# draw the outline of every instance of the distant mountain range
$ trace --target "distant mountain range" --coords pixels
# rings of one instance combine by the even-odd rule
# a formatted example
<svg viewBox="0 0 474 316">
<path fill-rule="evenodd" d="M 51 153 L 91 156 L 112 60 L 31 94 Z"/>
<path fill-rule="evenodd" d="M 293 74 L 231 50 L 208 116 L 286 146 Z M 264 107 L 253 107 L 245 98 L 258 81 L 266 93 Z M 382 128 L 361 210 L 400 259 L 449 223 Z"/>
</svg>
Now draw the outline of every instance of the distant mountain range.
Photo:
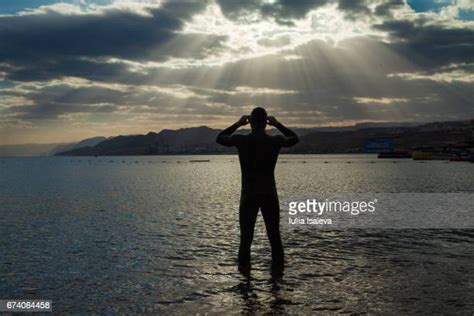
<svg viewBox="0 0 474 316">
<path fill-rule="evenodd" d="M 48 152 L 48 155 L 55 155 L 62 152 L 65 152 L 85 147 L 92 147 L 108 139 L 107 137 L 99 136 L 82 140 L 76 143 L 73 143 L 58 145 Z"/>
<path fill-rule="evenodd" d="M 114 137 L 99 137 L 89 138 L 76 143 L 64 144 L 42 144 L 8 145 L 0 146 L 0 156 L 35 156 L 44 155 L 71 156 L 145 155 L 192 154 L 216 154 L 233 153 L 236 149 L 221 146 L 215 143 L 216 136 L 222 130 L 201 126 L 175 130 L 165 129 L 158 133 L 150 132 L 145 135 L 122 135 Z M 457 121 L 453 122 L 417 123 L 365 123 L 352 126 L 334 127 L 298 128 L 293 129 L 300 137 L 300 143 L 282 152 L 299 154 L 308 153 L 359 153 L 364 152 L 364 140 L 368 138 L 381 138 L 386 137 L 393 138 L 397 147 L 407 149 L 419 146 L 442 146 L 446 144 L 461 143 L 466 141 L 470 137 L 471 126 L 469 121 Z M 249 129 L 239 130 L 239 133 L 249 133 Z M 274 129 L 269 129 L 269 134 L 279 133 Z"/>
<path fill-rule="evenodd" d="M 470 124 L 467 120 L 460 122 L 448 122 L 420 124 L 407 123 L 396 125 L 379 124 L 375 123 L 344 127 L 306 128 L 293 128 L 300 137 L 300 142 L 294 147 L 282 150 L 283 152 L 299 154 L 308 153 L 364 153 L 364 140 L 371 138 L 392 138 L 397 148 L 409 148 L 421 146 L 440 146 L 465 142 L 470 136 Z M 183 154 L 209 154 L 234 153 L 235 149 L 218 145 L 215 141 L 217 135 L 221 130 L 202 126 L 175 130 L 163 130 L 158 133 L 151 132 L 145 135 L 119 136 L 107 139 L 93 146 L 86 146 L 65 151 L 57 154 L 67 156 L 95 156 L 118 155 L 150 155 Z M 278 133 L 275 129 L 271 129 L 269 133 Z M 247 133 L 249 130 L 241 130 L 240 133 Z"/>
<path fill-rule="evenodd" d="M 91 138 L 85 139 L 75 143 L 63 143 L 41 144 L 29 144 L 7 145 L 0 145 L 0 157 L 11 157 L 34 156 L 49 156 L 66 151 L 73 150 L 79 148 L 90 146 L 94 146 L 103 141 L 107 139 L 106 137 L 95 137 Z"/>
<path fill-rule="evenodd" d="M 158 133 L 150 132 L 145 135 L 140 135 L 118 136 L 103 141 L 94 146 L 87 146 L 66 151 L 55 155 L 89 156 L 96 155 L 142 155 L 165 154 L 194 153 L 205 153 L 218 151 L 219 146 L 215 143 L 215 139 L 220 130 L 208 128 L 204 127 L 187 128 L 176 130 L 163 130 Z"/>
</svg>

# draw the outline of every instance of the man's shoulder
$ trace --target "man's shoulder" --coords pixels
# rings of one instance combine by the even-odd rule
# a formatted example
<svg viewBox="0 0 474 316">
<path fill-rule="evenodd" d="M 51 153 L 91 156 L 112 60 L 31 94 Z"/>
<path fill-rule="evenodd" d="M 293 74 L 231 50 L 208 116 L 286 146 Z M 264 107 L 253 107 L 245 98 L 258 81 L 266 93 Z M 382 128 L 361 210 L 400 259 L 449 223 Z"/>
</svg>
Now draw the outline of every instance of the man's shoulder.
<svg viewBox="0 0 474 316">
<path fill-rule="evenodd" d="M 280 134 L 276 135 L 267 135 L 272 139 L 283 139 L 283 135 L 278 135 Z"/>
<path fill-rule="evenodd" d="M 272 142 L 272 143 L 277 144 L 281 144 L 284 140 L 284 136 L 282 135 L 269 135 Z"/>
<path fill-rule="evenodd" d="M 250 134 L 234 134 L 231 136 L 235 139 L 244 139 L 248 138 Z"/>
<path fill-rule="evenodd" d="M 248 134 L 233 134 L 232 136 L 232 140 L 235 145 L 237 146 L 241 145 L 245 143 L 247 138 L 248 138 Z"/>
</svg>

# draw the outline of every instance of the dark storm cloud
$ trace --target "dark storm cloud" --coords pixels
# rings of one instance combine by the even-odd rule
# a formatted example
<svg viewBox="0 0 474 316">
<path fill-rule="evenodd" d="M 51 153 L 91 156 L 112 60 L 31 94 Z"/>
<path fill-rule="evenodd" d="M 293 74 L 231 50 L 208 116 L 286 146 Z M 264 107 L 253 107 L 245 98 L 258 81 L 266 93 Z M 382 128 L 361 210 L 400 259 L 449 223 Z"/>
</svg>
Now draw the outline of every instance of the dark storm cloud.
<svg viewBox="0 0 474 316">
<path fill-rule="evenodd" d="M 50 103 L 40 103 L 41 104 L 15 106 L 11 107 L 2 111 L 3 115 L 13 114 L 13 117 L 17 119 L 27 120 L 50 119 L 54 119 L 61 115 L 76 113 L 111 113 L 116 111 L 116 107 L 112 105 L 101 105 L 79 104 L 72 104 Z"/>
<path fill-rule="evenodd" d="M 38 103 L 67 104 L 90 104 L 92 105 L 106 103 L 120 104 L 125 93 L 120 90 L 96 86 L 82 86 L 76 87 L 65 84 L 58 84 L 54 85 L 49 85 L 42 87 L 29 90 L 31 91 L 16 93 L 17 96 L 26 95 L 31 102 Z M 10 92 L 5 93 L 16 95 L 14 90 Z"/>
<path fill-rule="evenodd" d="M 267 2 L 260 0 L 246 0 L 242 1 L 228 0 L 217 0 L 218 3 L 224 15 L 232 19 L 242 19 L 246 20 L 251 19 L 258 19 L 258 17 L 252 17 L 251 13 L 257 13 L 261 16 L 274 18 L 278 22 L 284 24 L 293 24 L 292 20 L 302 18 L 311 10 L 328 3 L 332 0 L 277 0 L 274 2 Z"/>
<path fill-rule="evenodd" d="M 369 9 L 367 5 L 368 4 L 366 0 L 339 0 L 338 7 L 341 11 L 345 12 L 348 17 L 355 18 L 360 15 L 370 15 L 371 11 Z"/>
<path fill-rule="evenodd" d="M 404 0 L 388 0 L 382 1 L 376 5 L 373 11 L 369 8 L 371 1 L 369 0 L 338 0 L 338 9 L 345 13 L 346 17 L 353 20 L 363 18 L 370 17 L 373 15 L 381 17 L 391 17 L 393 10 L 401 8 L 405 4 Z"/>
<path fill-rule="evenodd" d="M 372 12 L 369 8 L 370 1 L 366 0 L 277 0 L 272 2 L 260 0 L 245 0 L 241 1 L 227 0 L 217 0 L 224 15 L 230 19 L 246 21 L 253 20 L 257 20 L 261 17 L 268 18 L 273 18 L 277 23 L 293 25 L 293 19 L 301 19 L 310 11 L 327 4 L 337 4 L 339 10 L 345 13 L 346 17 L 353 19 L 371 16 Z M 392 10 L 403 5 L 403 0 L 385 0 L 376 7 L 375 14 L 382 16 L 389 15 Z M 257 16 L 251 15 L 257 13 Z"/>
<path fill-rule="evenodd" d="M 58 60 L 50 59 L 38 61 L 12 61 L 12 64 L 0 64 L 0 71 L 5 73 L 7 79 L 26 82 L 29 81 L 45 81 L 57 78 L 65 77 L 69 76 L 93 79 L 99 81 L 120 80 L 120 77 L 127 73 L 127 68 L 124 64 L 116 63 L 107 63 L 77 58 L 72 57 L 63 57 Z"/>
<path fill-rule="evenodd" d="M 55 63 L 59 67 L 68 67 L 67 62 L 79 57 L 113 57 L 134 60 L 151 60 L 158 61 L 165 60 L 171 57 L 180 58 L 202 58 L 211 52 L 211 48 L 218 48 L 226 37 L 218 36 L 207 36 L 196 34 L 177 34 L 176 31 L 182 28 L 184 21 L 205 7 L 205 2 L 181 1 L 166 3 L 161 8 L 148 8 L 148 15 L 139 14 L 135 12 L 114 8 L 105 9 L 102 13 L 80 14 L 63 14 L 51 11 L 39 14 L 8 16 L 0 16 L 0 60 L 9 64 L 30 67 L 38 63 Z M 189 46 L 190 41 L 196 45 Z M 185 45 L 189 49 L 182 49 Z"/>
<path fill-rule="evenodd" d="M 469 28 L 449 27 L 445 25 L 439 25 L 431 23 L 424 19 L 418 19 L 413 21 L 403 20 L 404 21 L 388 20 L 375 26 L 375 28 L 389 33 L 393 42 L 391 45 L 394 49 L 408 58 L 413 62 L 428 68 L 434 68 L 455 63 L 470 63 L 474 62 L 474 30 Z"/>
<path fill-rule="evenodd" d="M 175 35 L 165 43 L 159 45 L 151 40 L 150 44 L 141 46 L 145 50 L 149 49 L 150 53 L 140 52 L 140 44 L 135 48 L 131 48 L 135 45 L 132 39 L 130 45 L 120 49 L 112 49 L 108 48 L 101 51 L 98 44 L 89 52 L 86 46 L 83 52 L 64 51 L 59 44 L 58 49 L 53 47 L 47 48 L 36 56 L 30 51 L 26 52 L 32 56 L 18 54 L 18 59 L 12 49 L 9 53 L 3 52 L 0 46 L 0 57 L 3 53 L 4 63 L 0 65 L 0 71 L 5 71 L 7 79 L 23 81 L 48 80 L 65 76 L 92 77 L 96 80 L 107 80 L 114 76 L 121 76 L 128 72 L 128 66 L 120 63 L 108 63 L 103 59 L 111 57 L 123 58 L 131 60 L 152 61 L 162 61 L 171 58 L 179 58 L 200 59 L 219 52 L 226 37 L 197 34 L 181 34 Z M 101 45 L 107 48 L 107 39 Z M 67 45 L 67 41 L 62 44 Z"/>
<path fill-rule="evenodd" d="M 19 104 L 1 109 L 0 114 L 7 116 L 13 116 L 20 119 L 28 120 L 52 118 L 56 118 L 60 115 L 75 113 L 111 113 L 118 109 L 116 102 L 121 100 L 122 93 L 116 90 L 99 87 L 73 87 L 66 84 L 56 84 L 58 85 L 40 86 L 28 86 L 21 89 L 14 88 L 2 90 L 2 94 L 6 97 L 11 96 L 24 98 L 28 102 L 25 104 Z"/>
<path fill-rule="evenodd" d="M 172 85 L 163 89 L 149 86 L 109 85 L 105 84 L 101 85 L 77 81 L 68 82 L 57 81 L 49 84 L 24 84 L 20 86 L 2 90 L 2 95 L 7 98 L 12 97 L 23 98 L 25 102 L 4 108 L 0 108 L 0 115 L 27 120 L 50 119 L 57 118 L 61 115 L 67 114 L 90 113 L 123 113 L 124 111 L 134 113 L 184 113 L 205 112 L 206 107 L 204 98 L 193 95 L 191 90 L 187 91 L 189 95 L 185 98 L 181 94 L 180 88 Z"/>
<path fill-rule="evenodd" d="M 402 7 L 404 4 L 404 0 L 390 0 L 378 5 L 375 9 L 374 13 L 378 16 L 391 16 L 393 10 Z"/>
</svg>

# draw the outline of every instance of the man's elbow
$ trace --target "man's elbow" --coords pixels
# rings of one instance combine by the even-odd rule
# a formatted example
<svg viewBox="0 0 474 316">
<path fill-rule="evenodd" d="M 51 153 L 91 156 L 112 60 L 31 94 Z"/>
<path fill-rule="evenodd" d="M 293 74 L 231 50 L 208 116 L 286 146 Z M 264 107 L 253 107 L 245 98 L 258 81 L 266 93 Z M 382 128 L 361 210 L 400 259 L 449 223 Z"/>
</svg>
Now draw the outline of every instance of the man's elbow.
<svg viewBox="0 0 474 316">
<path fill-rule="evenodd" d="M 224 146 L 229 146 L 229 141 L 228 139 L 229 137 L 225 135 L 218 135 L 216 138 L 216 142 L 221 145 Z"/>
<path fill-rule="evenodd" d="M 291 137 L 290 142 L 291 145 L 289 146 L 293 146 L 296 145 L 299 141 L 299 137 L 295 135 L 296 136 Z"/>
<path fill-rule="evenodd" d="M 299 140 L 298 136 L 290 136 L 292 137 L 288 137 L 284 143 L 283 147 L 291 147 L 295 145 L 299 142 Z"/>
</svg>

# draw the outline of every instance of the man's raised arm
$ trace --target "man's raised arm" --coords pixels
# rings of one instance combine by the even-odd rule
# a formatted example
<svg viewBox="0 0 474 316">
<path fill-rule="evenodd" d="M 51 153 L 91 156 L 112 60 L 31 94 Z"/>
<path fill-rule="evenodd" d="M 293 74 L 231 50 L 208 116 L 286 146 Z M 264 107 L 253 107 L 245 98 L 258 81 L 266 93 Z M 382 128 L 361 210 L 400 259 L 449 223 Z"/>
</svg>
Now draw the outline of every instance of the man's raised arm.
<svg viewBox="0 0 474 316">
<path fill-rule="evenodd" d="M 286 127 L 281 123 L 277 121 L 275 117 L 271 116 L 269 116 L 267 120 L 268 120 L 268 124 L 275 127 L 276 128 L 284 135 L 283 138 L 282 146 L 285 147 L 290 147 L 298 143 L 299 139 L 297 135 L 293 131 Z"/>
<path fill-rule="evenodd" d="M 236 145 L 236 137 L 234 137 L 238 135 L 232 135 L 238 128 L 245 125 L 249 123 L 249 118 L 251 118 L 247 115 L 243 115 L 237 122 L 220 132 L 217 137 L 216 140 L 217 143 L 224 146 L 232 146 Z"/>
</svg>

